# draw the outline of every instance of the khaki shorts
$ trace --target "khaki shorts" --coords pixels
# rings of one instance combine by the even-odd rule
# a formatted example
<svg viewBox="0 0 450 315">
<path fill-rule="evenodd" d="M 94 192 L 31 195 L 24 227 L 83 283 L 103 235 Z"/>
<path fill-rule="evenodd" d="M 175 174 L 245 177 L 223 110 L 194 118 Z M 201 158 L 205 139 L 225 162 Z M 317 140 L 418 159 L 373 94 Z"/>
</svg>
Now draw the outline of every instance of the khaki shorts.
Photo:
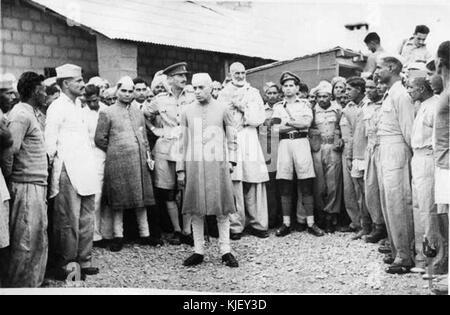
<svg viewBox="0 0 450 315">
<path fill-rule="evenodd" d="M 276 179 L 293 180 L 295 171 L 297 175 L 297 179 L 302 179 L 315 178 L 315 174 L 313 161 L 310 144 L 308 138 L 300 138 L 302 139 L 288 140 L 290 139 L 281 140 L 278 151 L 277 174 Z"/>
<path fill-rule="evenodd" d="M 154 175 L 155 181 L 154 186 L 161 189 L 171 190 L 175 190 L 177 185 L 176 162 L 166 160 L 162 159 L 156 159 L 155 164 Z"/>
</svg>

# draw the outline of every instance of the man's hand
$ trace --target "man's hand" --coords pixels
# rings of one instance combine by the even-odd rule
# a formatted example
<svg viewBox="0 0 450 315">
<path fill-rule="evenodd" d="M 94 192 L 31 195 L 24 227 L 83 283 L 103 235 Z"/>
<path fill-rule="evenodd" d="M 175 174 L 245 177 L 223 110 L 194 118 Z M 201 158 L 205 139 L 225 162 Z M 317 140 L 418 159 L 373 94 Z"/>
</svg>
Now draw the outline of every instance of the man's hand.
<svg viewBox="0 0 450 315">
<path fill-rule="evenodd" d="M 179 189 L 184 189 L 186 184 L 185 172 L 183 170 L 182 172 L 178 172 L 177 175 L 177 184 Z"/>
</svg>

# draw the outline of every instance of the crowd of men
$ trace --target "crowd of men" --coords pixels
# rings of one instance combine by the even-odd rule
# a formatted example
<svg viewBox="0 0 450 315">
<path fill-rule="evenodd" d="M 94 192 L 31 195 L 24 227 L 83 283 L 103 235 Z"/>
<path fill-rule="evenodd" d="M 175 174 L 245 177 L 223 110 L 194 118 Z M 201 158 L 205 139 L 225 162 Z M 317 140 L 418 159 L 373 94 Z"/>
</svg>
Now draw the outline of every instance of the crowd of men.
<svg viewBox="0 0 450 315">
<path fill-rule="evenodd" d="M 189 85 L 187 64 L 182 62 L 157 72 L 150 86 L 144 79 L 124 77 L 112 86 L 104 79 L 95 76 L 85 85 L 80 67 L 68 63 L 56 68 L 56 78 L 47 78 L 32 72 L 22 73 L 15 87 L 12 75 L 4 75 L 1 80 L 0 145 L 1 155 L 0 198 L 0 287 L 41 287 L 50 265 L 54 278 L 65 280 L 75 264 L 81 268 L 80 279 L 102 272 L 92 264 L 92 246 L 108 248 L 113 252 L 122 251 L 124 244 L 124 213 L 133 211 L 141 246 L 165 246 L 162 234 L 163 216 L 167 214 L 173 232 L 167 240 L 172 245 L 187 244 L 194 247 L 194 254 L 183 262 L 184 267 L 203 263 L 205 236 L 212 227 L 209 217 L 214 216 L 223 263 L 232 268 L 240 266 L 232 252 L 231 240 L 237 241 L 246 233 L 261 238 L 269 238 L 269 229 L 276 228 L 275 236 L 282 238 L 297 230 L 319 237 L 336 232 L 355 233 L 351 239 L 380 244 L 379 251 L 385 254 L 386 272 L 394 274 L 421 273 L 426 278 L 448 274 L 448 206 L 450 202 L 449 133 L 450 41 L 442 43 L 432 59 L 424 43 L 430 30 L 425 26 L 417 26 L 414 36 L 403 42 L 399 54 L 388 54 L 382 49 L 380 36 L 370 32 L 364 40 L 372 53 L 361 76 L 323 81 L 311 90 L 295 73 L 282 72 L 279 84 L 266 83 L 263 96 L 247 82 L 245 66 L 238 62 L 231 65 L 229 78 L 223 83 L 214 82 L 207 73 L 195 73 Z"/>
</svg>

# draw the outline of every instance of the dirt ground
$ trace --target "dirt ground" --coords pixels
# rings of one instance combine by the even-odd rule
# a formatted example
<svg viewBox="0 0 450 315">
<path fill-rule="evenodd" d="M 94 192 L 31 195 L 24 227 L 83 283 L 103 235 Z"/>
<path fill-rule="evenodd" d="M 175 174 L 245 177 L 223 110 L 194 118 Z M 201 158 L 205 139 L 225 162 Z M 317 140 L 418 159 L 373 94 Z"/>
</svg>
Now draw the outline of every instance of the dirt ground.
<svg viewBox="0 0 450 315">
<path fill-rule="evenodd" d="M 183 267 L 181 262 L 192 253 L 192 248 L 185 246 L 173 246 L 167 245 L 158 248 L 144 247 L 132 244 L 127 245 L 121 253 L 112 253 L 105 249 L 94 249 L 94 263 L 102 270 L 98 276 L 88 277 L 87 282 L 77 285 L 86 288 L 130 288 L 187 291 L 207 293 L 239 293 L 334 294 L 395 295 L 399 294 L 425 295 L 430 294 L 427 283 L 418 274 L 391 275 L 384 272 L 385 265 L 382 261 L 383 255 L 377 252 L 377 245 L 351 240 L 352 234 L 337 233 L 318 238 L 305 233 L 296 232 L 284 238 L 276 238 L 272 232 L 269 239 L 261 239 L 251 236 L 245 236 L 242 240 L 232 242 L 233 250 L 240 264 L 239 268 L 231 269 L 221 264 L 216 239 L 211 239 L 211 243 L 207 244 L 207 254 L 202 265 L 192 268 Z M 50 287 L 74 287 L 61 282 L 50 282 Z"/>
</svg>

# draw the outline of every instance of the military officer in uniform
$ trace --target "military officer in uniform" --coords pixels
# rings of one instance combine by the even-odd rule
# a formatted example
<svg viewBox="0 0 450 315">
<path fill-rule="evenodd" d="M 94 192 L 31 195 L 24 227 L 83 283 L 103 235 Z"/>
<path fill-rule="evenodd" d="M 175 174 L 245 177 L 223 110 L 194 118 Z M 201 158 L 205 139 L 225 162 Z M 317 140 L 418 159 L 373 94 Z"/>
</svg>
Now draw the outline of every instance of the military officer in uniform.
<svg viewBox="0 0 450 315">
<path fill-rule="evenodd" d="M 300 231 L 308 230 L 308 232 L 316 236 L 323 236 L 324 232 L 315 224 L 314 215 L 313 179 L 315 175 L 313 162 L 310 145 L 308 138 L 308 132 L 313 120 L 313 113 L 308 101 L 304 99 L 300 99 L 297 95 L 300 85 L 300 78 L 291 72 L 284 72 L 280 80 L 285 98 L 274 106 L 273 119 L 278 118 L 282 123 L 278 125 L 280 137 L 280 144 L 278 150 L 277 179 L 280 184 L 281 190 L 281 200 L 283 216 L 283 225 L 276 231 L 276 236 L 281 237 L 288 235 L 291 231 L 292 189 L 292 185 L 295 173 L 297 177 L 297 229 Z"/>
<path fill-rule="evenodd" d="M 158 138 L 153 151 L 155 162 L 154 177 L 155 175 L 155 187 L 159 188 L 163 192 L 164 198 L 175 233 L 168 243 L 179 246 L 182 242 L 193 246 L 193 241 L 191 233 L 191 220 L 189 215 L 183 215 L 183 232 L 179 221 L 179 210 L 176 202 L 177 188 L 176 163 L 179 158 L 180 152 L 180 141 L 182 132 L 181 125 L 181 115 L 184 107 L 195 100 L 194 95 L 186 90 L 187 78 L 187 63 L 183 62 L 172 65 L 161 72 L 166 76 L 171 89 L 167 92 L 158 94 L 149 105 L 144 110 L 144 114 L 148 122 L 148 127 Z"/>
</svg>

